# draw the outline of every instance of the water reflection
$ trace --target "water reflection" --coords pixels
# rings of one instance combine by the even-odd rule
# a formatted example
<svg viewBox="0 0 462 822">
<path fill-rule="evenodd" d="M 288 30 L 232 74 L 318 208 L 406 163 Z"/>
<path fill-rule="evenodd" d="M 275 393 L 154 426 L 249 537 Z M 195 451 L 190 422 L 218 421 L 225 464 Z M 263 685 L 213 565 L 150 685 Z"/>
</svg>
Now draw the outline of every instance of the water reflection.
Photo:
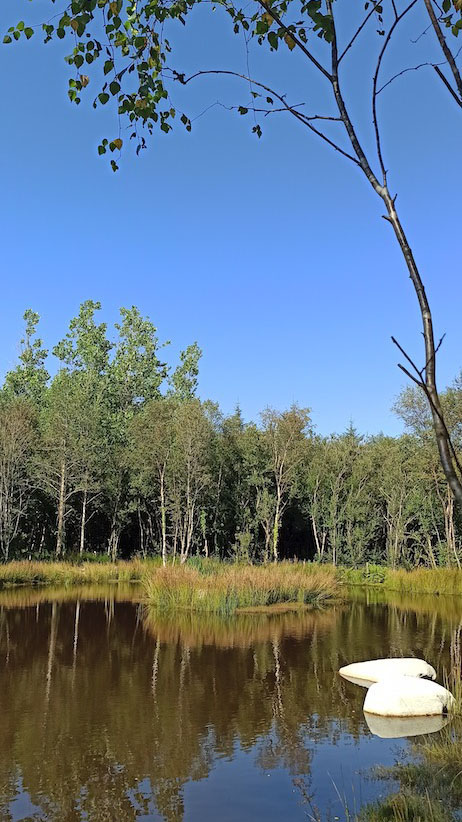
<svg viewBox="0 0 462 822">
<path fill-rule="evenodd" d="M 435 733 L 443 729 L 451 720 L 446 716 L 396 717 L 385 717 L 372 714 L 365 712 L 365 718 L 368 726 L 371 733 L 381 738 L 389 739 L 418 736 Z"/>
<path fill-rule="evenodd" d="M 319 612 L 286 613 L 275 616 L 243 615 L 227 621 L 183 613 L 174 619 L 161 617 L 141 604 L 139 589 L 83 591 L 77 600 L 70 591 L 5 591 L 0 598 L 0 816 L 2 820 L 76 821 L 187 820 L 303 820 L 307 816 L 292 781 L 302 779 L 322 809 L 336 803 L 331 775 L 344 779 L 348 789 L 360 768 L 393 762 L 395 747 L 371 735 L 361 708 L 365 692 L 338 677 L 337 669 L 353 659 L 415 654 L 428 658 L 438 669 L 449 662 L 454 627 L 443 615 L 425 615 L 391 606 L 344 603 Z M 371 780 L 363 789 L 366 800 L 377 795 L 377 785 Z"/>
</svg>

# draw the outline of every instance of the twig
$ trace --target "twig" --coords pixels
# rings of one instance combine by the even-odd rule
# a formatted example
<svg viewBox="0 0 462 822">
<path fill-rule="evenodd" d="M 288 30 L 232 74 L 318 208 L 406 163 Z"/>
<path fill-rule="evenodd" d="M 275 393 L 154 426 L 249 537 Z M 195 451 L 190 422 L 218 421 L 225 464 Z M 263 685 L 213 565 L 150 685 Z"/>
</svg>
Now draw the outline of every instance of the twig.
<svg viewBox="0 0 462 822">
<path fill-rule="evenodd" d="M 436 64 L 429 62 L 424 62 L 415 66 L 404 69 L 394 75 L 382 86 L 377 90 L 377 95 L 379 94 L 394 81 L 406 73 L 413 71 L 417 71 L 423 67 L 430 67 L 435 68 L 439 65 L 444 65 L 444 63 Z"/>
<path fill-rule="evenodd" d="M 281 102 L 284 109 L 291 113 L 298 120 L 338 152 L 357 165 L 360 165 L 359 160 L 342 148 L 312 124 L 312 119 L 325 119 L 317 116 L 311 118 L 298 111 L 288 104 L 283 96 L 264 84 L 252 79 L 252 84 L 256 87 L 261 88 Z M 249 82 L 251 78 L 237 72 L 229 70 L 203 70 L 195 73 L 187 78 L 183 74 L 173 71 L 174 78 L 185 85 L 197 77 L 211 75 L 223 75 L 235 77 Z"/>
<path fill-rule="evenodd" d="M 378 0 L 371 9 L 359 27 L 356 31 L 352 38 L 341 54 L 338 59 L 338 65 L 347 53 L 354 43 L 356 39 L 363 29 L 375 11 L 377 7 L 382 4 L 383 0 Z"/>
<path fill-rule="evenodd" d="M 404 10 L 401 14 L 396 17 L 387 34 L 383 46 L 379 55 L 373 80 L 372 108 L 373 118 L 373 122 L 376 139 L 377 154 L 382 172 L 384 185 L 386 184 L 387 173 L 384 164 L 379 126 L 378 127 L 377 106 L 377 88 L 378 78 L 385 53 L 395 29 L 399 23 L 415 5 L 418 0 L 413 0 Z"/>
<path fill-rule="evenodd" d="M 462 105 L 462 78 L 452 53 L 447 43 L 438 21 L 432 4 L 432 0 L 424 0 L 427 11 L 441 48 L 453 75 L 455 81 L 458 94 L 454 91 L 442 73 L 438 72 L 439 76 L 455 98 L 458 99 L 459 105 Z"/>
<path fill-rule="evenodd" d="M 425 367 L 420 370 L 411 358 L 399 343 L 392 335 L 391 340 L 397 347 L 406 359 L 417 376 L 416 378 L 404 365 L 398 363 L 398 367 L 418 386 L 423 390 L 431 407 L 438 417 L 444 429 L 453 458 L 460 475 L 462 476 L 462 466 L 459 460 L 448 429 L 442 413 L 435 405 L 423 377 L 423 373 L 428 365 L 428 361 Z M 434 359 L 443 342 L 445 335 L 443 335 L 434 351 L 433 359 Z"/>
</svg>

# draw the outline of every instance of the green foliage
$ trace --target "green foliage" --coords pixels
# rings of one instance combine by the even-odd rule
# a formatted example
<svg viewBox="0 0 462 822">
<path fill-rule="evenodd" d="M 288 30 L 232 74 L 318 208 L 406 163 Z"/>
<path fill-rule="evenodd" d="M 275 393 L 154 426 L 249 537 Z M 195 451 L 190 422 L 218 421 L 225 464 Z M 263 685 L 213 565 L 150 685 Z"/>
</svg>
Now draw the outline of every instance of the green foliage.
<svg viewBox="0 0 462 822">
<path fill-rule="evenodd" d="M 181 40 L 177 35 L 193 16 L 200 0 L 179 0 L 166 4 L 160 0 L 127 0 L 70 0 L 61 13 L 42 23 L 44 43 L 57 39 L 70 44 L 66 60 L 72 74 L 68 82 L 68 97 L 78 106 L 87 87 L 93 88 L 93 108 L 112 105 L 117 115 L 115 119 L 116 137 L 102 139 L 98 147 L 98 155 L 120 153 L 122 146 L 120 119 L 125 125 L 138 153 L 146 147 L 146 138 L 156 130 L 168 135 L 178 123 L 189 132 L 192 126 L 190 117 L 172 103 L 179 85 L 185 87 L 197 76 L 207 74 L 231 74 L 245 81 L 246 77 L 234 72 L 200 71 L 188 78 L 176 58 L 176 51 Z M 286 54 L 304 55 L 325 79 L 332 79 L 326 67 L 332 62 L 331 48 L 335 46 L 336 28 L 340 43 L 347 43 L 354 29 L 361 31 L 364 18 L 359 7 L 355 14 L 342 15 L 329 0 L 280 0 L 274 3 L 262 2 L 240 7 L 229 0 L 217 0 L 212 10 L 220 10 L 236 36 L 245 34 L 247 48 L 253 44 L 275 54 L 283 49 Z M 260 117 L 281 110 L 291 111 L 300 121 L 313 130 L 311 119 L 305 119 L 298 106 L 292 109 L 285 98 L 262 83 L 252 81 L 249 101 L 231 107 L 242 117 L 252 111 Z M 370 34 L 374 39 L 366 49 L 372 53 L 377 36 L 382 37 L 396 24 L 393 4 L 372 4 L 366 19 L 373 18 Z M 457 37 L 462 27 L 460 0 L 444 0 L 439 23 Z M 22 20 L 8 28 L 2 41 L 6 44 L 33 37 L 34 29 Z M 263 134 L 261 124 L 255 121 L 250 130 L 259 137 Z M 115 172 L 118 168 L 117 161 L 110 157 L 110 165 Z M 345 19 L 349 27 L 344 31 Z"/>
<path fill-rule="evenodd" d="M 199 363 L 202 353 L 197 343 L 193 343 L 180 353 L 180 364 L 175 370 L 170 378 L 171 392 L 181 400 L 187 399 L 193 397 L 196 392 L 198 383 L 197 379 L 199 371 Z"/>
<path fill-rule="evenodd" d="M 47 351 L 36 337 L 38 315 L 26 311 L 26 328 L 18 366 L 6 376 L 0 408 L 0 447 L 9 458 L 0 462 L 0 494 L 4 494 L 0 524 L 0 545 L 4 558 L 90 554 L 160 556 L 166 565 L 169 558 L 212 557 L 250 564 L 285 558 L 311 559 L 340 566 L 343 580 L 354 584 L 380 585 L 408 590 L 458 591 L 458 568 L 462 564 L 461 523 L 441 471 L 428 419 L 419 394 L 406 390 L 396 405 L 410 430 L 401 437 L 363 437 L 351 426 L 341 435 L 321 437 L 313 431 L 308 410 L 295 405 L 284 411 L 265 409 L 259 424 L 244 421 L 239 409 L 225 417 L 215 403 L 196 398 L 200 352 L 197 342 L 185 349 L 175 369 L 163 362 L 156 326 L 135 307 L 123 309 L 114 340 L 104 323 L 95 319 L 101 304 L 90 300 L 83 303 L 67 334 L 53 349 L 58 366 L 51 380 L 44 366 Z M 462 386 L 459 378 L 442 397 L 456 447 L 462 447 Z M 441 573 L 407 575 L 397 569 L 440 568 Z"/>
<path fill-rule="evenodd" d="M 119 118 L 123 118 L 128 126 L 131 139 L 135 141 L 137 154 L 146 147 L 145 133 L 152 135 L 155 129 L 167 135 L 178 122 L 189 132 L 191 128 L 191 118 L 172 104 L 171 93 L 175 85 L 187 85 L 188 81 L 175 60 L 176 33 L 179 26 L 184 27 L 200 0 L 180 0 L 167 4 L 157 0 L 124 3 L 120 0 L 72 0 L 61 15 L 43 23 L 42 28 L 45 44 L 55 39 L 69 41 L 70 50 L 65 59 L 73 74 L 69 81 L 68 94 L 70 101 L 78 105 L 86 88 L 94 83 L 93 108 L 113 103 Z M 255 40 L 256 44 L 277 52 L 280 44 L 292 52 L 297 43 L 306 43 L 308 39 L 318 37 L 329 45 L 333 39 L 333 19 L 324 0 L 309 0 L 298 5 L 294 22 L 291 3 L 286 0 L 278 3 L 275 12 L 277 21 L 258 4 L 254 10 L 236 8 L 230 0 L 218 0 L 216 6 L 221 7 L 235 34 L 245 31 L 248 41 Z M 9 28 L 2 42 L 10 44 L 23 37 L 30 39 L 35 31 L 21 20 L 17 25 Z M 122 150 L 122 141 L 119 136 L 114 139 L 104 138 L 98 147 L 99 155 Z M 263 132 L 258 122 L 251 129 L 259 138 Z M 270 112 L 274 102 L 273 98 L 264 94 Z M 247 114 L 249 107 L 235 106 L 240 114 Z M 110 159 L 111 166 L 115 172 L 118 168 L 116 160 Z M 252 91 L 254 99 L 263 96 L 258 91 Z M 89 73 L 94 72 L 91 82 Z"/>
<path fill-rule="evenodd" d="M 37 404 L 41 401 L 49 376 L 45 366 L 45 362 L 49 351 L 43 347 L 42 340 L 36 336 L 40 315 L 28 308 L 23 315 L 26 325 L 24 336 L 20 341 L 21 348 L 19 359 L 19 363 L 15 369 L 7 373 L 5 380 L 5 390 L 9 391 L 16 396 L 25 396 Z"/>
</svg>

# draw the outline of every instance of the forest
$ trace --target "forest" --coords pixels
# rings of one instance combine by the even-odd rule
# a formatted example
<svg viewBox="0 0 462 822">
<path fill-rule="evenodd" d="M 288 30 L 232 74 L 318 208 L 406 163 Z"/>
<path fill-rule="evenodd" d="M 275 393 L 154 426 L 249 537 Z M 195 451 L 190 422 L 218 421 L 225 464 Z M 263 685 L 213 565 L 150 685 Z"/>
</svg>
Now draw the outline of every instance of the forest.
<svg viewBox="0 0 462 822">
<path fill-rule="evenodd" d="M 2 559 L 107 559 L 159 556 L 165 565 L 171 558 L 181 563 L 195 555 L 262 563 L 284 559 L 312 560 L 355 568 L 368 563 L 407 568 L 419 566 L 460 567 L 462 559 L 462 521 L 441 469 L 425 395 L 416 387 L 407 387 L 396 400 L 394 410 L 404 422 L 406 433 L 396 438 L 380 434 L 364 437 L 351 424 L 343 433 L 321 436 L 311 422 L 309 409 L 295 405 L 283 411 L 265 407 L 257 422 L 245 422 L 239 408 L 226 417 L 215 402 L 197 398 L 200 347 L 194 342 L 181 353 L 176 367 L 168 366 L 166 344 L 159 341 L 156 326 L 135 307 L 121 309 L 113 338 L 98 317 L 101 304 L 90 300 L 83 303 L 64 338 L 48 351 L 39 335 L 39 316 L 29 308 L 24 315 L 25 327 L 16 366 L 6 374 L 0 393 L 0 547 Z M 462 380 L 460 376 L 440 397 L 456 449 L 462 445 Z"/>
</svg>

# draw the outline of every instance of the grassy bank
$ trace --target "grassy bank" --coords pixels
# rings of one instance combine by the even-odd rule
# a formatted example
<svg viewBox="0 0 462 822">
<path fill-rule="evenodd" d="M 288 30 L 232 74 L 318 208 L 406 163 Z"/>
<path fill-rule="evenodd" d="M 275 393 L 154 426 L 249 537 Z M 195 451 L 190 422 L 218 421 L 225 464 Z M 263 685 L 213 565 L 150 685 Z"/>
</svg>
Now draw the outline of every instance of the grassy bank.
<svg viewBox="0 0 462 822">
<path fill-rule="evenodd" d="M 268 566 L 242 566 L 203 562 L 196 567 L 182 566 L 169 567 L 148 572 L 142 579 L 149 603 L 159 610 L 170 612 L 181 609 L 193 610 L 199 612 L 227 615 L 242 609 L 270 607 L 286 603 L 297 603 L 301 605 L 318 605 L 336 596 L 341 588 L 334 568 L 321 566 L 284 563 Z"/>
<path fill-rule="evenodd" d="M 30 561 L 11 562 L 0 566 L 0 588 L 16 585 L 76 585 L 140 581 L 149 564 L 139 560 L 133 560 L 128 562 L 109 563 L 86 562 L 79 564 L 67 562 L 50 562 Z"/>
<path fill-rule="evenodd" d="M 367 565 L 358 569 L 338 568 L 338 575 L 339 581 L 344 584 L 367 586 L 375 586 L 385 589 L 402 593 L 462 595 L 462 569 L 439 568 L 431 569 L 419 568 L 409 571 L 402 569 L 393 570 L 383 566 Z"/>
</svg>

